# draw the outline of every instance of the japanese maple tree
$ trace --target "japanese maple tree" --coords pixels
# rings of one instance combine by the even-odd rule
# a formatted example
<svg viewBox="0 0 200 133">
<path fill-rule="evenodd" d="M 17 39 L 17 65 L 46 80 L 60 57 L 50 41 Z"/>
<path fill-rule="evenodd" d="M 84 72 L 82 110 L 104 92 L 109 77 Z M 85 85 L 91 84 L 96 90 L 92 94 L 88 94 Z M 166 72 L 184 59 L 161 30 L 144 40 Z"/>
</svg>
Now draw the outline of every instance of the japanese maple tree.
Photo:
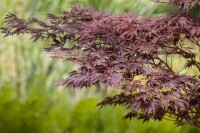
<svg viewBox="0 0 200 133">
<path fill-rule="evenodd" d="M 200 46 L 199 40 L 200 34 L 200 20 L 194 18 L 191 9 L 200 6 L 200 0 L 156 0 L 156 2 L 168 3 L 178 7 L 178 12 L 166 16 L 145 18 L 141 16 L 136 16 L 128 13 L 117 15 L 93 9 L 85 9 L 78 6 L 73 6 L 70 12 L 63 12 L 59 17 L 48 13 L 49 22 L 45 23 L 37 19 L 22 20 L 15 15 L 10 13 L 6 17 L 7 26 L 1 28 L 5 36 L 24 34 L 31 34 L 33 41 L 43 39 L 52 40 L 53 43 L 44 49 L 50 54 L 52 58 L 65 60 L 66 61 L 71 61 L 79 65 L 78 69 L 70 73 L 70 76 L 66 79 L 59 81 L 59 85 L 69 88 L 80 89 L 101 83 L 106 84 L 122 91 L 112 97 L 107 97 L 97 105 L 101 107 L 108 105 L 118 105 L 125 106 L 128 112 L 123 118 L 131 118 L 135 117 L 143 120 L 144 122 L 152 119 L 161 121 L 166 118 L 175 120 L 178 125 L 188 124 L 200 126 L 200 56 L 199 58 Z M 179 56 L 185 60 L 182 71 L 190 67 L 197 69 L 199 72 L 193 75 L 174 71 L 171 63 L 164 59 L 175 56 Z M 73 43 L 72 47 L 66 46 L 69 39 Z"/>
</svg>

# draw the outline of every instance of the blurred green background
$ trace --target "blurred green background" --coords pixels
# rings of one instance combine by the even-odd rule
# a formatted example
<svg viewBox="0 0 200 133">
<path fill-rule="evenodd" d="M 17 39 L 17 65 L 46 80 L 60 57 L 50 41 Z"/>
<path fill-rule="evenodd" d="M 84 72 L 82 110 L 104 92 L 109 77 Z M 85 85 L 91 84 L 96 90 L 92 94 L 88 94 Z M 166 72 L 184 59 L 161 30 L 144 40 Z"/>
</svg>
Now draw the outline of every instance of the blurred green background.
<svg viewBox="0 0 200 133">
<path fill-rule="evenodd" d="M 73 90 L 69 90 L 56 86 L 56 81 L 63 78 L 66 78 L 68 73 L 76 67 L 69 63 L 56 60 L 50 60 L 47 54 L 42 51 L 48 45 L 48 41 L 33 43 L 31 42 L 28 35 L 23 36 L 2 38 L 4 37 L 0 33 L 0 133 L 199 133 L 200 129 L 188 125 L 181 127 L 177 127 L 170 121 L 157 122 L 151 121 L 142 125 L 142 121 L 133 119 L 132 121 L 122 119 L 123 115 L 126 113 L 122 107 L 107 107 L 100 109 L 95 105 L 108 95 L 112 95 L 116 92 L 110 90 L 106 90 L 104 86 L 91 87 L 91 89 L 75 91 Z M 1 9 L 0 16 L 0 27 L 5 26 L 4 18 L 6 14 L 10 12 L 16 14 L 21 18 L 27 19 L 33 17 L 43 20 L 47 18 L 45 14 L 50 13 L 59 15 L 58 14 L 65 10 L 70 10 L 70 6 L 73 4 L 78 4 L 84 7 L 91 7 L 110 12 L 117 13 L 130 12 L 140 14 L 144 16 L 152 16 L 165 15 L 174 10 L 172 7 L 165 5 L 158 5 L 149 0 L 1 0 L 0 5 Z"/>
</svg>

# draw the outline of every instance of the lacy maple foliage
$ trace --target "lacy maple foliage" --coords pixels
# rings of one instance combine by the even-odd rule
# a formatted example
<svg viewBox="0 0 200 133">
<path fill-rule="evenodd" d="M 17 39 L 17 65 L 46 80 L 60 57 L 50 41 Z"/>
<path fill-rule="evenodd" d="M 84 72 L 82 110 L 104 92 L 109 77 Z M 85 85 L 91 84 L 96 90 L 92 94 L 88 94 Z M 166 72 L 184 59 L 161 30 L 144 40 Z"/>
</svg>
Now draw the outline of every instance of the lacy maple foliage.
<svg viewBox="0 0 200 133">
<path fill-rule="evenodd" d="M 30 34 L 34 42 L 40 39 L 51 39 L 53 43 L 48 46 L 45 50 L 50 54 L 52 58 L 71 61 L 79 65 L 78 69 L 70 73 L 69 78 L 59 81 L 59 84 L 68 88 L 79 88 L 88 87 L 102 83 L 107 84 L 121 90 L 121 93 L 114 96 L 105 98 L 98 106 L 113 105 L 124 105 L 129 112 L 124 118 L 131 118 L 135 117 L 141 119 L 145 122 L 151 119 L 162 121 L 162 119 L 169 118 L 175 120 L 176 124 L 181 125 L 188 123 L 196 126 L 200 126 L 200 79 L 198 74 L 194 75 L 188 75 L 175 72 L 169 62 L 163 59 L 166 57 L 178 55 L 186 60 L 183 68 L 194 67 L 200 72 L 200 62 L 198 55 L 200 48 L 199 40 L 200 34 L 200 20 L 193 18 L 189 10 L 184 9 L 195 5 L 199 7 L 199 0 L 174 0 L 168 2 L 181 7 L 180 11 L 168 16 L 145 18 L 141 16 L 136 16 L 129 13 L 118 15 L 108 13 L 93 9 L 85 9 L 78 6 L 73 6 L 71 11 L 62 13 L 59 17 L 48 13 L 49 22 L 47 23 L 34 19 L 24 20 L 20 19 L 15 15 L 10 13 L 6 17 L 7 26 L 2 28 L 2 32 L 6 36 L 24 34 Z M 72 47 L 66 46 L 66 40 L 70 40 L 73 45 Z M 37 27 L 32 26 L 37 24 Z"/>
</svg>

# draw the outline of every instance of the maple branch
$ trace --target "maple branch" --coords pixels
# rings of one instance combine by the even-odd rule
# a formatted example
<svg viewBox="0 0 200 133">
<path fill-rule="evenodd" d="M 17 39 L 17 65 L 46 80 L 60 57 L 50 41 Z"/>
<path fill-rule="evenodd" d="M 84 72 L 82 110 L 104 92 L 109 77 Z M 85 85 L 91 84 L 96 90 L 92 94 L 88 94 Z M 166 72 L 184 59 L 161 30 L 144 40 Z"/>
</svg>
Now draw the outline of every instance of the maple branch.
<svg viewBox="0 0 200 133">
<path fill-rule="evenodd" d="M 190 40 L 192 42 L 198 46 L 200 47 L 200 45 L 198 41 L 192 36 Z"/>
<path fill-rule="evenodd" d="M 172 69 L 168 64 L 169 63 L 167 63 L 160 58 L 158 56 L 156 59 L 158 60 L 167 67 L 168 71 L 175 73 Z"/>
<path fill-rule="evenodd" d="M 172 66 L 172 59 L 168 64 L 167 57 L 179 54 L 187 63 L 185 67 L 195 65 L 200 72 L 200 63 L 196 58 L 196 53 L 192 53 L 188 47 L 184 47 L 184 41 L 194 42 L 200 48 L 198 40 L 200 34 L 199 27 L 199 21 L 197 21 L 186 11 L 181 11 L 167 16 L 146 18 L 137 16 L 130 14 L 124 14 L 116 15 L 93 9 L 85 9 L 78 6 L 73 6 L 71 11 L 65 12 L 60 16 L 48 15 L 49 25 L 36 19 L 24 20 L 19 19 L 15 14 L 7 14 L 6 19 L 7 27 L 1 28 L 2 32 L 6 36 L 25 34 L 31 34 L 33 40 L 43 39 L 52 40 L 54 44 L 45 49 L 54 58 L 58 59 L 66 56 L 65 61 L 71 61 L 80 65 L 80 68 L 70 73 L 70 76 L 66 79 L 62 80 L 59 84 L 65 87 L 79 89 L 100 83 L 107 84 L 111 86 L 117 86 L 116 88 L 122 89 L 122 93 L 106 99 L 98 105 L 103 106 L 109 104 L 128 106 L 131 112 L 126 115 L 125 118 L 131 118 L 136 117 L 148 122 L 149 118 L 161 121 L 165 116 L 174 117 L 177 124 L 182 125 L 188 123 L 192 120 L 198 122 L 200 110 L 200 106 L 197 101 L 199 101 L 199 86 L 195 87 L 195 85 L 199 85 L 200 80 L 193 76 L 174 72 Z M 197 0 L 192 3 L 188 3 L 189 0 L 170 0 L 171 4 L 181 6 L 185 9 L 194 5 L 198 5 Z M 135 81 L 130 81 L 130 77 L 143 75 L 146 78 Z M 73 48 L 65 48 L 64 45 L 67 40 L 74 42 Z M 35 24 L 41 28 L 29 28 L 32 24 Z M 189 113 L 195 109 L 197 113 Z M 165 61 L 162 57 L 166 57 Z M 185 119 L 187 115 L 189 119 Z M 122 83 L 124 87 L 121 87 Z"/>
<path fill-rule="evenodd" d="M 189 57 L 189 59 L 193 62 L 194 62 L 195 65 L 199 71 L 200 73 L 200 62 L 196 61 L 193 57 Z M 174 46 L 183 53 L 187 54 L 187 52 L 186 52 L 182 49 L 175 45 Z"/>
</svg>

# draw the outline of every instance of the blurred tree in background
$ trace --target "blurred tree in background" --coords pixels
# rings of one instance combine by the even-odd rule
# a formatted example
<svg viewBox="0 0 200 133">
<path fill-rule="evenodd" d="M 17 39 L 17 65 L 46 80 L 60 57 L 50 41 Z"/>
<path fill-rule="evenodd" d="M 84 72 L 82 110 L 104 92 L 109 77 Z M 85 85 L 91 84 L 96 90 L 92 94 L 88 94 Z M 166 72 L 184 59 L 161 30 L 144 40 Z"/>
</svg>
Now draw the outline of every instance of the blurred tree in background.
<svg viewBox="0 0 200 133">
<path fill-rule="evenodd" d="M 55 81 L 67 77 L 67 73 L 76 67 L 69 63 L 67 64 L 60 61 L 49 61 L 47 58 L 48 55 L 42 52 L 42 48 L 44 48 L 49 42 L 37 42 L 37 44 L 33 45 L 28 44 L 30 36 L 14 38 L 10 37 L 5 39 L 1 33 L 0 44 L 0 133 L 50 133 L 78 133 L 80 132 L 87 133 L 91 132 L 96 133 L 113 133 L 129 132 L 142 133 L 160 132 L 167 133 L 171 132 L 174 133 L 195 133 L 200 132 L 200 130 L 190 126 L 176 127 L 172 122 L 166 121 L 159 123 L 150 121 L 148 124 L 144 124 L 140 121 L 136 120 L 130 121 L 122 120 L 122 116 L 125 114 L 121 107 L 115 107 L 118 109 L 113 110 L 113 107 L 108 107 L 100 111 L 95 107 L 102 95 L 115 94 L 114 91 L 100 91 L 94 88 L 90 90 L 81 91 L 75 94 L 73 91 L 67 91 L 55 86 Z M 1 2 L 0 23 L 1 28 L 4 24 L 4 16 L 9 12 L 19 14 L 19 17 L 27 19 L 33 17 L 44 19 L 46 18 L 45 14 L 48 13 L 58 14 L 64 10 L 70 10 L 70 6 L 73 4 L 78 4 L 84 7 L 93 7 L 99 9 L 116 13 L 130 12 L 140 14 L 144 16 L 157 16 L 169 13 L 174 10 L 172 7 L 160 4 L 161 5 L 156 5 L 149 0 L 112 0 L 108 1 L 100 0 L 47 0 L 43 1 L 39 0 L 4 0 Z M 179 67 L 175 63 L 174 67 Z"/>
</svg>

